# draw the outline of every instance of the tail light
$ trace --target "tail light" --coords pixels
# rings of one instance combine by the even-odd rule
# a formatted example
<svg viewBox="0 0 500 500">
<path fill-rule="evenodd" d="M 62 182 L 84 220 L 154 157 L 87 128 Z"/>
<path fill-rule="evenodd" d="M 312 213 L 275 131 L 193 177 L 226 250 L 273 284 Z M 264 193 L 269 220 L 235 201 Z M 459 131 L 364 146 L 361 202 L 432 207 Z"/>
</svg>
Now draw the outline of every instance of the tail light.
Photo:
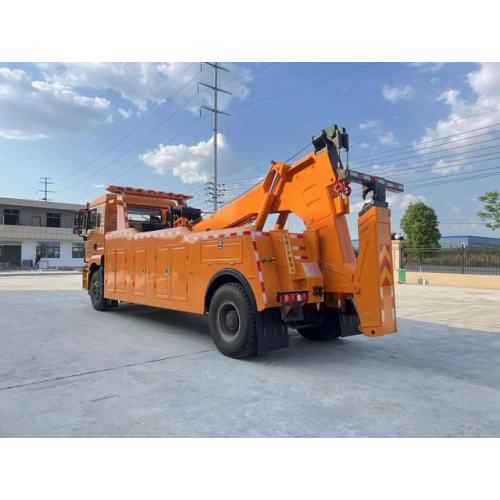
<svg viewBox="0 0 500 500">
<path fill-rule="evenodd" d="M 302 291 L 300 292 L 281 292 L 278 294 L 279 300 L 282 305 L 290 305 L 306 303 L 308 302 L 308 291 Z"/>
</svg>

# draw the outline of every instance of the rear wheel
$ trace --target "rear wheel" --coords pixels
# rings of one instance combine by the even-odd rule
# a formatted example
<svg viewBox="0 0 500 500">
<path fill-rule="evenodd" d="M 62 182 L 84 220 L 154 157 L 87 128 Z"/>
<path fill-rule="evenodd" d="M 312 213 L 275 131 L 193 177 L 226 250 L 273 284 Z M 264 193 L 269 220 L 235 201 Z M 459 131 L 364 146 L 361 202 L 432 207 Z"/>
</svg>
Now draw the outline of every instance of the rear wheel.
<svg viewBox="0 0 500 500">
<path fill-rule="evenodd" d="M 104 298 L 104 282 L 103 271 L 102 267 L 95 271 L 92 275 L 89 289 L 91 301 L 93 308 L 99 311 L 103 311 L 107 310 L 112 307 L 118 307 L 118 301 Z"/>
<path fill-rule="evenodd" d="M 341 334 L 340 324 L 337 311 L 332 309 L 326 308 L 323 313 L 320 324 L 301 327 L 297 327 L 297 331 L 305 338 L 310 340 L 321 341 L 338 338 Z"/>
<path fill-rule="evenodd" d="M 210 331 L 215 344 L 221 353 L 227 356 L 239 359 L 249 357 L 257 352 L 257 339 L 255 315 L 250 299 L 241 285 L 237 283 L 228 283 L 219 287 L 215 292 L 210 302 L 209 313 L 209 321 Z"/>
</svg>

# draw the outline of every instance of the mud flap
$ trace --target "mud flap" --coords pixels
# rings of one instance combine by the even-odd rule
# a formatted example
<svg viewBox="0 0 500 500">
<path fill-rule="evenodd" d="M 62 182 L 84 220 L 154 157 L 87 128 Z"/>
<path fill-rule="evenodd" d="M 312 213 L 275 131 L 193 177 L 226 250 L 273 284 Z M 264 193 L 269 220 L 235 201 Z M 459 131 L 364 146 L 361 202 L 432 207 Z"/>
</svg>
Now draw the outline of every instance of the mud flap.
<svg viewBox="0 0 500 500">
<path fill-rule="evenodd" d="M 347 299 L 344 303 L 343 310 L 339 312 L 339 319 L 340 325 L 341 337 L 344 337 L 361 334 L 362 333 L 359 328 L 359 317 L 355 307 L 354 303 L 351 299 Z"/>
<path fill-rule="evenodd" d="M 265 352 L 289 347 L 288 329 L 286 325 L 281 319 L 280 308 L 270 308 L 257 313 L 256 314 L 256 322 L 258 346 L 258 353 L 261 354 Z"/>
</svg>

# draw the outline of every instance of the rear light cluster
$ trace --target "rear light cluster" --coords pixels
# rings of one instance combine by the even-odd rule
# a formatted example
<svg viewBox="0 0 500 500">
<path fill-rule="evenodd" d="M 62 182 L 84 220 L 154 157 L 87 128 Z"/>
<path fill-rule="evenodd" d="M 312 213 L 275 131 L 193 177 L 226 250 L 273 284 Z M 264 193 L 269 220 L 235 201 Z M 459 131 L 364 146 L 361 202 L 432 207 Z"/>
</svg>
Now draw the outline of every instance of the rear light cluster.
<svg viewBox="0 0 500 500">
<path fill-rule="evenodd" d="M 284 292 L 280 294 L 280 300 L 282 304 L 293 304 L 306 303 L 308 300 L 308 291 L 302 292 Z"/>
</svg>

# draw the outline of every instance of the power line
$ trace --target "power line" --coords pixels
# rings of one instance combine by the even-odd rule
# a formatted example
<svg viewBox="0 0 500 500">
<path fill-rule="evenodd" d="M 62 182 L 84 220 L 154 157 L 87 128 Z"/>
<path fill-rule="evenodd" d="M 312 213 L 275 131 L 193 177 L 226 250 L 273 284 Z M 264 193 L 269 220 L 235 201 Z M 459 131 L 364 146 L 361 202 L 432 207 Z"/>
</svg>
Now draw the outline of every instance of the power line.
<svg viewBox="0 0 500 500">
<path fill-rule="evenodd" d="M 453 123 L 458 122 L 479 116 L 491 114 L 500 112 L 500 109 L 497 109 L 488 111 L 474 114 L 463 117 L 452 119 L 446 123 Z M 408 145 L 395 148 L 388 149 L 384 151 L 377 152 L 355 158 L 354 160 L 387 153 L 388 152 L 400 149 L 409 147 L 413 147 L 413 145 Z M 408 134 L 409 133 L 420 130 L 425 130 L 429 127 L 425 126 L 420 126 L 422 127 L 418 127 L 404 131 L 397 132 L 399 136 Z M 461 135 L 469 132 L 466 132 L 463 132 L 431 140 L 425 141 L 421 143 L 428 143 L 441 140 L 450 137 L 457 135 Z M 469 131 L 480 130 L 485 128 L 489 128 L 490 126 L 476 128 Z M 367 145 L 374 145 L 379 143 L 372 142 Z"/>
<path fill-rule="evenodd" d="M 441 185 L 450 184 L 461 182 L 478 179 L 483 179 L 493 177 L 500 175 L 500 171 L 495 173 L 492 173 L 488 175 L 484 175 L 482 174 L 469 176 L 457 179 L 438 181 L 415 185 L 410 186 L 407 190 L 413 190 L 416 188 L 420 189 L 428 187 L 433 187 Z"/>
<path fill-rule="evenodd" d="M 453 173 L 445 174 L 437 178 L 432 181 L 430 179 L 410 182 L 406 184 L 406 187 L 409 188 L 423 184 L 433 182 L 440 182 L 442 179 L 445 180 L 450 177 L 465 175 L 476 174 L 480 172 L 500 171 L 500 166 L 496 166 L 483 168 L 465 172 L 457 172 Z"/>
<path fill-rule="evenodd" d="M 396 170 L 387 172 L 384 175 L 396 176 L 418 174 L 418 173 L 455 167 L 480 163 L 483 161 L 489 161 L 498 157 L 488 158 L 500 153 L 500 148 L 484 154 L 475 154 L 478 152 L 486 150 L 491 148 L 477 148 L 479 149 L 469 151 L 468 154 L 474 154 L 470 157 L 463 156 L 445 161 L 440 160 L 429 166 L 429 162 L 415 163 L 406 164 L 406 168 L 397 168 Z M 370 173 L 379 173 L 380 170 L 372 167 Z M 390 168 L 397 167 L 391 164 Z"/>
<path fill-rule="evenodd" d="M 408 156 L 391 160 L 391 158 L 409 153 L 411 150 L 374 160 L 365 160 L 361 162 L 352 161 L 359 166 L 365 164 L 370 164 L 376 162 L 392 163 L 393 161 L 397 162 L 413 158 L 425 158 L 429 156 L 452 150 L 468 147 L 478 144 L 486 143 L 500 140 L 500 137 L 496 137 L 481 141 L 475 141 L 467 143 L 470 139 L 474 139 L 480 137 L 491 136 L 492 131 L 484 134 L 479 134 L 474 136 L 468 137 L 454 141 L 450 141 L 446 143 L 422 149 L 433 149 L 426 153 L 420 153 L 421 149 L 414 149 L 412 153 Z M 443 148 L 443 146 L 447 146 L 450 145 L 456 145 L 449 148 Z M 500 130 L 492 132 L 495 133 L 500 132 Z"/>
<path fill-rule="evenodd" d="M 105 150 L 99 154 L 90 161 L 79 167 L 63 178 L 58 181 L 61 183 L 78 172 L 90 166 L 120 145 L 132 135 L 147 122 L 167 106 L 177 94 L 188 86 L 198 75 L 197 73 L 185 84 L 178 89 L 173 95 L 168 98 L 154 111 L 140 120 L 136 126 Z M 183 77 L 191 68 L 189 65 L 181 74 L 170 83 L 171 85 Z"/>
<path fill-rule="evenodd" d="M 182 107 L 177 107 L 177 109 L 155 127 L 146 135 L 129 148 L 124 151 L 116 158 L 97 171 L 93 172 L 88 176 L 58 191 L 60 192 L 67 190 L 90 179 L 98 173 L 102 173 L 105 169 L 106 170 L 112 166 L 122 158 L 145 142 L 152 135 L 161 128 L 173 118 L 178 112 L 182 110 Z M 185 104 L 185 105 L 189 104 L 193 99 L 197 97 L 197 94 L 194 94 Z"/>
<path fill-rule="evenodd" d="M 367 67 L 374 65 L 379 63 L 366 63 L 351 70 L 341 73 L 336 74 L 313 82 L 289 89 L 272 95 L 259 100 L 232 108 L 231 107 L 231 112 L 245 108 L 263 103 L 295 92 L 303 90 L 322 83 L 346 76 L 353 73 L 361 70 Z"/>
<path fill-rule="evenodd" d="M 500 156 L 493 156 L 490 158 L 485 158 L 488 156 L 497 155 L 500 151 L 494 152 L 483 155 L 478 155 L 474 158 L 482 158 L 478 160 L 470 159 L 460 159 L 444 162 L 438 166 L 435 165 L 423 168 L 422 167 L 407 169 L 396 170 L 395 172 L 389 172 L 383 175 L 390 177 L 398 177 L 402 175 L 413 175 L 419 173 L 431 172 L 449 169 L 454 169 L 458 167 L 473 165 L 480 163 L 492 161 L 500 159 Z"/>
<path fill-rule="evenodd" d="M 108 180 L 105 184 L 111 183 L 129 173 L 140 165 L 144 163 L 144 161 L 153 156 L 157 151 L 153 151 L 149 154 L 144 156 L 139 160 L 133 164 L 127 169 L 116 176 Z M 199 117 L 197 117 L 185 127 L 168 139 L 167 143 L 174 140 L 202 119 Z M 86 192 L 78 197 L 85 197 L 92 193 L 94 193 L 101 188 L 97 188 Z"/>
</svg>

